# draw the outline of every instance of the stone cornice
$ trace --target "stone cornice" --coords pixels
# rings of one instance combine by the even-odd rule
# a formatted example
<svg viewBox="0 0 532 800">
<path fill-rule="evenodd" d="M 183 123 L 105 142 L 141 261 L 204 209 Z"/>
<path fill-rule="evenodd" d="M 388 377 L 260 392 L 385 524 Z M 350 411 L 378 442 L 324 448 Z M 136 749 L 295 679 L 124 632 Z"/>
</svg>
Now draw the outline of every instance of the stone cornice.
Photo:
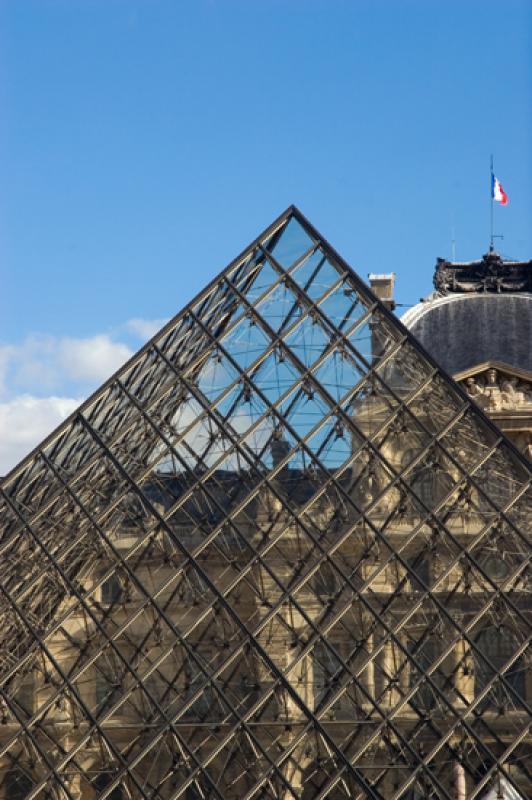
<svg viewBox="0 0 532 800">
<path fill-rule="evenodd" d="M 441 258 L 437 259 L 433 281 L 435 289 L 442 295 L 453 293 L 501 293 L 532 292 L 532 261 L 504 261 L 498 253 L 491 252 L 484 255 L 481 260 L 469 262 L 451 262 Z"/>
</svg>

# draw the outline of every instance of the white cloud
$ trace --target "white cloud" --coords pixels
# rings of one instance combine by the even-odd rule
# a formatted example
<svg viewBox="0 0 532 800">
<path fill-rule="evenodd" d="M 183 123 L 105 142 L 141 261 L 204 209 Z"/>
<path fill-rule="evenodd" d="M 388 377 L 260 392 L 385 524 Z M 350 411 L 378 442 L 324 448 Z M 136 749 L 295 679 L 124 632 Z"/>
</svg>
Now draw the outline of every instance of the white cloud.
<svg viewBox="0 0 532 800">
<path fill-rule="evenodd" d="M 0 475 L 4 475 L 12 468 L 50 433 L 80 405 L 81 399 L 53 396 L 40 398 L 30 395 L 22 395 L 12 399 L 8 402 L 0 403 Z"/>
<path fill-rule="evenodd" d="M 0 394 L 27 392 L 32 395 L 73 393 L 72 383 L 83 384 L 84 394 L 88 386 L 95 388 L 132 356 L 133 352 L 125 343 L 115 341 L 106 334 L 101 334 L 86 338 L 56 337 L 40 334 L 32 334 L 21 343 L 0 346 Z"/>
<path fill-rule="evenodd" d="M 135 318 L 128 321 L 125 326 L 129 331 L 143 340 L 147 340 L 151 338 L 165 325 L 168 320 L 166 319 L 162 319 L 148 320 L 140 318 Z"/>
<path fill-rule="evenodd" d="M 31 334 L 20 342 L 0 344 L 0 475 L 5 474 L 36 446 L 80 404 L 82 396 L 86 396 L 112 375 L 117 369 L 133 355 L 133 350 L 125 343 L 105 333 L 84 338 Z M 164 324 L 163 320 L 146 320 L 136 319 L 122 326 L 123 338 L 126 330 L 146 338 L 150 336 Z"/>
<path fill-rule="evenodd" d="M 128 346 L 122 343 L 113 341 L 106 335 L 98 335 L 91 338 L 85 339 L 64 338 L 58 342 L 58 363 L 64 370 L 68 377 L 79 380 L 102 381 L 106 379 L 120 366 L 131 357 L 133 353 Z"/>
</svg>

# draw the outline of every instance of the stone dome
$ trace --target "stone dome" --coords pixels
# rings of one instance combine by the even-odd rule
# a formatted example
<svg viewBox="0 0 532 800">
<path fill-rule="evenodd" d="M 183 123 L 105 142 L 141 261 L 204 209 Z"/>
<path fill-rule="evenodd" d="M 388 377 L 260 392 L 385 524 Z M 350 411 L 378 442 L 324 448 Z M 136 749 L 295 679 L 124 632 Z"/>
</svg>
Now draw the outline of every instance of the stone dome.
<svg viewBox="0 0 532 800">
<path fill-rule="evenodd" d="M 484 293 L 435 294 L 411 308 L 401 319 L 403 323 L 436 361 L 450 374 L 455 374 L 489 361 L 497 361 L 532 372 L 532 293 Z"/>
</svg>

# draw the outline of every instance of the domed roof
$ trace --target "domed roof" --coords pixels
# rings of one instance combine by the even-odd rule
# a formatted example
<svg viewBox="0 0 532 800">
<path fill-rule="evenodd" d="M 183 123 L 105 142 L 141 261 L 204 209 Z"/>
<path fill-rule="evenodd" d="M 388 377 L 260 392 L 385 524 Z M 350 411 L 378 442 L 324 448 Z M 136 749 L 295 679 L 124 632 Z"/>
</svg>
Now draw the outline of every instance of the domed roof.
<svg viewBox="0 0 532 800">
<path fill-rule="evenodd" d="M 488 361 L 497 361 L 532 372 L 532 293 L 484 293 L 456 293 L 443 296 L 436 294 L 410 309 L 402 318 L 403 323 L 423 346 L 448 373 L 454 374 Z"/>
</svg>

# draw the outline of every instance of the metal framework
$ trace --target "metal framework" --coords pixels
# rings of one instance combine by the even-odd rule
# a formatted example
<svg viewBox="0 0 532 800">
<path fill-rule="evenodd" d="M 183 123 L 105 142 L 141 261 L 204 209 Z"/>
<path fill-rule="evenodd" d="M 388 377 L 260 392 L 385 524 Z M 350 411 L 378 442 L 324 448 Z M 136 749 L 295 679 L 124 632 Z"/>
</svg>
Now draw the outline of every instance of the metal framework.
<svg viewBox="0 0 532 800">
<path fill-rule="evenodd" d="M 502 781 L 525 797 L 532 796 L 532 682 L 528 673 L 531 627 L 531 468 L 500 432 L 439 368 L 295 207 L 291 207 L 1 484 L 0 795 L 10 799 L 278 800 L 452 798 L 457 769 L 474 800 Z"/>
</svg>

